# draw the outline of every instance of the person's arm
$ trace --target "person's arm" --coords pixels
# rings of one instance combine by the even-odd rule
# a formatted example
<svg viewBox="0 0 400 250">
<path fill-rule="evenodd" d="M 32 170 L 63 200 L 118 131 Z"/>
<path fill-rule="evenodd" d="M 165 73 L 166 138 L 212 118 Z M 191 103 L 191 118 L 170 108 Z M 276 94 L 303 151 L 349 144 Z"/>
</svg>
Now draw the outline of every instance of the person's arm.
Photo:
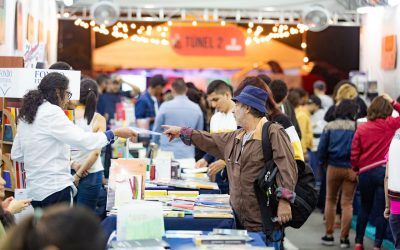
<svg viewBox="0 0 400 250">
<path fill-rule="evenodd" d="M 387 220 L 389 218 L 390 212 L 390 200 L 388 194 L 388 176 L 389 162 L 387 162 L 386 167 L 385 177 L 384 182 L 385 200 L 385 207 L 384 216 Z"/>
<path fill-rule="evenodd" d="M 318 147 L 317 153 L 318 155 L 319 165 L 325 167 L 327 166 L 328 156 L 329 141 L 330 137 L 330 132 L 328 129 L 324 129 L 323 133 L 321 134 L 320 141 Z"/>
<path fill-rule="evenodd" d="M 76 174 L 78 178 L 82 178 L 83 174 L 90 169 L 97 160 L 101 153 L 101 149 L 96 149 L 90 153 L 88 157 L 76 173 Z M 103 132 L 103 134 L 106 130 L 106 121 L 104 117 L 100 115 L 96 115 L 96 120 L 94 123 L 94 127 L 93 132 Z"/>
<path fill-rule="evenodd" d="M 97 149 L 99 149 L 110 143 L 114 142 L 114 136 L 128 138 L 137 136 L 137 134 L 132 130 L 128 128 L 120 128 L 113 131 L 109 130 L 104 133 L 100 133 L 86 132 L 84 131 L 69 120 L 61 108 L 57 107 L 50 111 L 49 112 L 47 118 L 49 119 L 47 125 L 47 129 L 48 133 L 61 142 L 65 143 L 78 149 L 91 151 Z"/>
<path fill-rule="evenodd" d="M 278 187 L 275 194 L 279 199 L 277 213 L 278 222 L 282 224 L 286 223 L 292 219 L 292 213 L 290 203 L 294 203 L 295 195 L 294 191 L 298 176 L 296 163 L 294 159 L 294 153 L 288 136 L 282 127 L 276 126 L 271 125 L 269 131 L 269 138 L 271 143 L 273 154 L 273 159 L 278 169 L 278 173 L 276 179 Z"/>
<path fill-rule="evenodd" d="M 385 121 L 389 126 L 396 130 L 399 128 L 400 128 L 400 116 L 396 117 L 395 117 L 390 116 L 386 118 Z M 399 113 L 400 113 L 400 103 L 399 103 L 391 98 L 391 97 L 386 94 L 383 95 L 383 96 L 386 100 L 390 102 L 394 109 L 395 110 Z"/>
<path fill-rule="evenodd" d="M 174 126 L 164 125 L 161 127 L 165 129 L 164 134 L 168 137 L 170 141 L 176 138 L 180 138 L 187 145 L 194 145 L 203 151 L 211 154 L 216 157 L 220 159 L 224 159 L 224 151 L 227 145 L 232 142 L 236 134 L 235 132 L 219 133 L 215 133 L 211 134 L 207 132 L 203 131 L 194 130 L 190 128 L 183 128 Z"/>
<path fill-rule="evenodd" d="M 14 138 L 12 147 L 11 152 L 11 159 L 19 162 L 23 162 L 23 157 L 24 159 L 23 153 L 21 147 L 20 139 L 18 131 L 17 132 L 15 138 Z"/>
<path fill-rule="evenodd" d="M 360 137 L 358 132 L 357 130 L 352 141 L 351 150 L 351 159 L 352 169 L 356 172 L 360 171 L 359 170 L 359 159 L 362 153 L 361 146 Z"/>
</svg>

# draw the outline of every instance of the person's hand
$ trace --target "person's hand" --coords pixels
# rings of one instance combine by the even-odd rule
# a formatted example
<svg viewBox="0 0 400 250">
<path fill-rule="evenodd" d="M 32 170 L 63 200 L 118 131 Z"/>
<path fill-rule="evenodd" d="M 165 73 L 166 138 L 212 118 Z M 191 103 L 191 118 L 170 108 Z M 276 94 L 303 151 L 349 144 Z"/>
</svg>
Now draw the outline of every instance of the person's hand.
<svg viewBox="0 0 400 250">
<path fill-rule="evenodd" d="M 195 165 L 195 168 L 201 168 L 206 167 L 208 166 L 208 162 L 204 159 L 203 158 L 199 160 L 198 160 Z"/>
<path fill-rule="evenodd" d="M 77 162 L 73 162 L 71 165 L 71 170 L 72 168 L 75 172 L 79 172 L 77 171 L 82 167 L 80 166 L 82 165 Z"/>
<path fill-rule="evenodd" d="M 74 176 L 73 174 L 74 181 L 73 182 L 76 187 L 79 185 L 79 182 L 81 178 L 76 174 Z"/>
<path fill-rule="evenodd" d="M 217 173 L 224 169 L 226 165 L 224 161 L 222 160 L 217 160 L 209 165 L 208 172 L 208 176 L 209 176 L 211 181 L 215 182 L 216 176 Z"/>
<path fill-rule="evenodd" d="M 32 200 L 31 199 L 21 200 L 17 200 L 13 199 L 6 209 L 8 211 L 12 214 L 16 214 L 19 213 L 27 207 L 29 206 Z"/>
<path fill-rule="evenodd" d="M 160 126 L 164 129 L 164 135 L 166 135 L 169 139 L 169 141 L 171 141 L 176 138 L 179 138 L 181 129 L 181 127 L 165 125 Z"/>
<path fill-rule="evenodd" d="M 2 207 L 3 209 L 7 209 L 7 208 L 14 199 L 15 198 L 11 196 L 11 197 L 6 198 L 5 200 L 1 202 Z"/>
<path fill-rule="evenodd" d="M 393 101 L 393 99 L 387 94 L 383 94 L 382 97 L 390 103 L 394 102 Z"/>
<path fill-rule="evenodd" d="M 136 132 L 129 128 L 124 127 L 126 128 L 120 128 L 113 130 L 114 135 L 118 137 L 125 138 L 135 138 L 139 135 Z"/>
<path fill-rule="evenodd" d="M 386 207 L 384 211 L 384 214 L 383 215 L 385 219 L 389 219 L 390 213 L 390 208 L 388 207 Z"/>
<path fill-rule="evenodd" d="M 278 204 L 277 215 L 279 224 L 284 224 L 288 222 L 292 219 L 292 214 L 291 207 L 289 201 L 288 201 L 284 199 L 280 199 Z"/>
</svg>

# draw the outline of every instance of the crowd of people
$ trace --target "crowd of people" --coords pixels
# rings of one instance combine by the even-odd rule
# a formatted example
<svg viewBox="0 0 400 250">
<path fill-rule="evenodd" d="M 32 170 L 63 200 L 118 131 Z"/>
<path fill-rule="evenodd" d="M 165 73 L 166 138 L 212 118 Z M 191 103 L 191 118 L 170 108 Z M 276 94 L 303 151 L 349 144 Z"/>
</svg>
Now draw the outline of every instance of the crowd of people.
<svg viewBox="0 0 400 250">
<path fill-rule="evenodd" d="M 48 73 L 35 90 L 30 91 L 24 96 L 18 119 L 18 127 L 11 154 L 12 159 L 25 162 L 26 187 L 30 200 L 17 201 L 11 197 L 5 199 L 4 180 L 0 178 L 0 221 L 1 249 L 53 249 L 104 249 L 105 243 L 98 221 L 105 215 L 97 210 L 104 202 L 102 192 L 109 176 L 112 146 L 117 137 L 129 138 L 143 142 L 146 147 L 150 142 L 158 144 L 160 150 L 173 152 L 175 159 L 196 158 L 196 168 L 206 168 L 210 180 L 217 183 L 222 193 L 229 193 L 238 228 L 259 233 L 267 244 L 281 250 L 284 231 L 281 226 L 292 220 L 292 205 L 296 196 L 295 187 L 299 177 L 298 166 L 305 163 L 311 165 L 319 192 L 318 206 L 324 214 L 326 230 L 321 240 L 323 245 L 335 245 L 334 230 L 339 223 L 341 248 L 350 248 L 349 233 L 353 216 L 353 204 L 356 190 L 359 190 L 361 202 L 357 218 L 355 249 L 362 249 L 366 227 L 373 209 L 379 213 L 374 222 L 376 229 L 374 249 L 380 249 L 389 223 L 396 248 L 400 249 L 400 171 L 396 166 L 400 144 L 400 117 L 391 116 L 394 111 L 400 112 L 400 104 L 386 94 L 376 97 L 368 107 L 351 81 L 343 80 L 336 85 L 332 97 L 326 94 L 327 86 L 323 81 L 315 81 L 313 94 L 301 89 L 289 89 L 284 81 L 271 79 L 266 75 L 246 77 L 234 88 L 223 80 L 213 80 L 204 92 L 191 83 L 177 77 L 166 90 L 167 80 L 160 74 L 149 79 L 147 90 L 141 93 L 137 86 L 125 82 L 118 76 L 99 74 L 96 79 L 82 75 L 79 101 L 70 101 L 69 79 L 58 73 Z M 265 235 L 261 212 L 254 190 L 254 183 L 265 166 L 262 138 L 263 125 L 268 121 L 273 122 L 267 131 L 273 154 L 272 158 L 278 170 L 275 193 L 278 202 L 272 235 Z M 134 112 L 137 126 L 165 134 L 161 137 L 139 136 L 128 128 L 113 128 L 117 104 L 126 99 L 134 103 Z M 36 209 L 34 214 L 15 225 L 14 215 L 30 205 Z M 62 110 L 68 107 L 76 109 L 74 122 L 70 121 Z M 53 65 L 51 69 L 72 70 L 68 64 L 61 62 Z M 121 84 L 128 84 L 132 91 L 122 91 Z"/>
</svg>

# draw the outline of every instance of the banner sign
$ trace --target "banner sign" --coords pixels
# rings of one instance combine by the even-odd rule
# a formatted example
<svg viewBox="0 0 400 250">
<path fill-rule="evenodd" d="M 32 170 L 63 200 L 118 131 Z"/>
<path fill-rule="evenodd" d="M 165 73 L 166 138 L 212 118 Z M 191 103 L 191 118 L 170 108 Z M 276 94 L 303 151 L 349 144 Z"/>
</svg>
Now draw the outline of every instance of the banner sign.
<svg viewBox="0 0 400 250">
<path fill-rule="evenodd" d="M 28 91 L 36 89 L 43 77 L 52 72 L 57 72 L 62 74 L 66 76 L 69 80 L 69 90 L 72 94 L 71 100 L 79 100 L 80 94 L 80 81 L 81 71 L 73 71 L 40 69 L 22 68 L 0 68 L 0 97 L 4 96 L 10 98 L 22 98 Z"/>
<path fill-rule="evenodd" d="M 245 56 L 245 40 L 243 32 L 237 27 L 228 26 L 224 27 L 223 26 L 199 27 L 175 26 L 171 27 L 170 37 L 171 45 L 174 51 L 180 55 L 193 56 Z"/>
</svg>

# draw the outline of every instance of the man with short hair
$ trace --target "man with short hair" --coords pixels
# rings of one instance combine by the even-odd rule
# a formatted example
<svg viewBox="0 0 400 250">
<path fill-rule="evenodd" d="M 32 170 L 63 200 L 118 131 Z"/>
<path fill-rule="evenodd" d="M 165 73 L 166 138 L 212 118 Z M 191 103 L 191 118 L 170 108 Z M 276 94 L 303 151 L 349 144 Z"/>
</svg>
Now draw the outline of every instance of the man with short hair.
<svg viewBox="0 0 400 250">
<path fill-rule="evenodd" d="M 207 152 L 226 161 L 229 178 L 230 194 L 230 202 L 236 217 L 237 227 L 259 233 L 264 238 L 267 245 L 280 249 L 282 234 L 281 228 L 277 226 L 272 234 L 273 242 L 267 237 L 263 231 L 261 212 L 254 188 L 254 182 L 264 169 L 266 161 L 263 154 L 262 143 L 262 129 L 267 120 L 265 116 L 267 112 L 266 103 L 268 96 L 267 92 L 254 86 L 246 86 L 240 94 L 233 99 L 236 103 L 234 110 L 235 121 L 242 128 L 231 132 L 211 134 L 207 132 L 184 127 L 184 128 L 167 125 L 163 126 L 165 135 L 171 140 L 179 138 L 187 145 L 194 145 Z M 293 148 L 287 135 L 280 125 L 272 123 L 268 132 L 273 154 L 273 158 L 278 170 L 276 178 L 278 191 L 276 194 L 278 198 L 277 221 L 282 224 L 291 220 L 292 215 L 290 203 L 294 202 L 294 189 L 297 182 L 297 167 L 294 158 Z"/>
<path fill-rule="evenodd" d="M 107 88 L 107 86 L 111 84 L 111 79 L 109 75 L 104 73 L 100 73 L 96 78 L 96 81 L 99 87 L 99 94 L 101 94 L 105 92 Z"/>
<path fill-rule="evenodd" d="M 201 130 L 203 129 L 203 114 L 198 104 L 190 101 L 186 95 L 187 91 L 186 84 L 183 79 L 179 78 L 172 82 L 171 91 L 173 99 L 165 102 L 161 105 L 156 117 L 153 130 L 156 132 L 162 132 L 161 124 L 170 124 L 178 126 L 192 127 Z M 189 147 L 185 146 L 181 140 L 175 140 L 168 144 L 168 138 L 164 136 L 153 136 L 153 141 L 160 145 L 160 149 L 163 151 L 173 151 L 175 160 L 176 159 L 194 158 L 195 154 L 195 150 L 193 146 Z"/>
<path fill-rule="evenodd" d="M 319 80 L 315 82 L 314 81 L 313 88 L 314 95 L 321 99 L 322 108 L 326 111 L 327 110 L 334 104 L 332 99 L 330 96 L 326 95 L 326 86 L 325 82 Z"/>
<path fill-rule="evenodd" d="M 273 80 L 268 85 L 273 95 L 273 97 L 276 103 L 283 113 L 287 115 L 291 121 L 296 130 L 297 133 L 300 139 L 301 139 L 302 136 L 299 124 L 298 123 L 295 112 L 294 111 L 294 107 L 287 100 L 288 94 L 288 90 L 287 85 L 284 81 L 280 80 Z"/>
<path fill-rule="evenodd" d="M 144 120 L 145 125 L 140 127 L 148 129 L 153 129 L 153 124 L 159 108 L 159 103 L 157 98 L 161 95 L 164 87 L 167 82 L 162 75 L 154 75 L 149 81 L 149 86 L 147 90 L 141 95 L 136 104 L 135 109 L 135 116 L 138 121 Z"/>
<path fill-rule="evenodd" d="M 207 99 L 210 104 L 216 111 L 211 118 L 210 123 L 210 133 L 218 133 L 235 131 L 237 128 L 237 124 L 234 117 L 233 112 L 235 105 L 232 100 L 232 87 L 222 80 L 214 80 L 207 86 Z M 209 154 L 207 154 L 195 164 L 197 168 L 206 167 L 208 166 L 208 174 L 211 181 L 217 181 L 222 193 L 228 193 L 229 189 L 227 182 L 226 172 L 224 171 L 226 164 L 222 159 L 216 159 Z"/>
</svg>

